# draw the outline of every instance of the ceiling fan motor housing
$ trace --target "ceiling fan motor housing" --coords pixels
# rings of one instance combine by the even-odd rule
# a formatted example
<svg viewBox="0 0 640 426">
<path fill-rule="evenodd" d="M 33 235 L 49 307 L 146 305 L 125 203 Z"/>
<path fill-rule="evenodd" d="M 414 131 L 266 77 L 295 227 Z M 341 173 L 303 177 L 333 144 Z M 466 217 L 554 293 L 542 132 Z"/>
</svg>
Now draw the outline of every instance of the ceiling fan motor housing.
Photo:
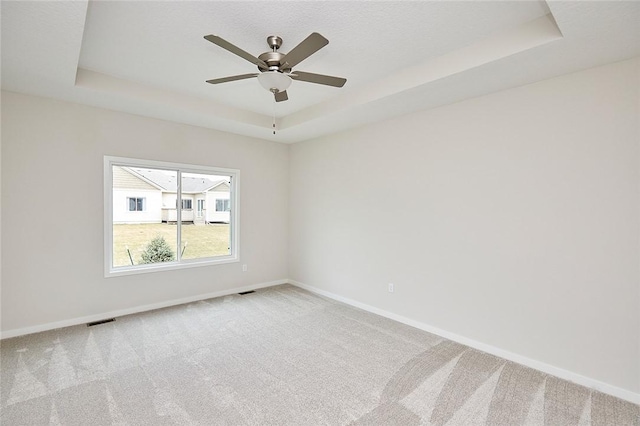
<svg viewBox="0 0 640 426">
<path fill-rule="evenodd" d="M 258 69 L 262 72 L 269 71 L 290 72 L 292 68 L 282 68 L 280 61 L 286 55 L 276 51 L 271 52 L 266 52 L 258 56 L 259 59 L 263 61 L 267 64 L 266 68 L 261 64 L 258 65 Z"/>
</svg>

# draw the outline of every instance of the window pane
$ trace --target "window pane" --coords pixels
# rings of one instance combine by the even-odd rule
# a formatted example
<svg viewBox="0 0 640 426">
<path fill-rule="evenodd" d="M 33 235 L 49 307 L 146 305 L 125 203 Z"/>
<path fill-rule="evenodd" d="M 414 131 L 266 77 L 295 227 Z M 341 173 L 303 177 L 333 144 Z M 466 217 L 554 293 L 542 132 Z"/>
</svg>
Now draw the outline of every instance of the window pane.
<svg viewBox="0 0 640 426">
<path fill-rule="evenodd" d="M 177 254 L 177 212 L 174 206 L 177 188 L 177 172 L 157 169 L 117 166 L 112 166 L 113 179 L 112 184 L 112 204 L 113 236 L 112 259 L 113 267 L 120 267 L 143 264 L 175 261 Z"/>
<path fill-rule="evenodd" d="M 229 202 L 230 196 L 230 176 L 208 174 L 182 173 L 182 191 L 183 205 L 188 206 L 182 213 L 181 249 L 183 259 L 191 259 L 208 258 L 218 256 L 225 256 L 230 254 L 230 211 L 218 211 L 218 201 L 225 199 Z M 197 213 L 190 209 L 195 201 L 198 207 Z"/>
<path fill-rule="evenodd" d="M 217 207 L 217 211 L 223 212 L 226 211 L 225 206 L 225 199 L 218 199 L 217 202 L 218 206 Z"/>
</svg>

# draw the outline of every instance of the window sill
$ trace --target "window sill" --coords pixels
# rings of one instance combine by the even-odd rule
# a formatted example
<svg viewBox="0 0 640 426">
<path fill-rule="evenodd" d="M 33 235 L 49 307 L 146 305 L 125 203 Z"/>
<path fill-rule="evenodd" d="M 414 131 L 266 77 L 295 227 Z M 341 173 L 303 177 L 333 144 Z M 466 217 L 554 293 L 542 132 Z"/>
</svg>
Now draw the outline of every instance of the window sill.
<svg viewBox="0 0 640 426">
<path fill-rule="evenodd" d="M 161 264 L 139 265 L 114 268 L 108 265 L 105 271 L 105 278 L 159 272 L 208 266 L 232 263 L 240 262 L 237 256 L 226 256 L 218 258 L 201 260 L 197 259 L 191 260 L 184 260 L 180 263 L 174 262 L 169 262 Z"/>
</svg>

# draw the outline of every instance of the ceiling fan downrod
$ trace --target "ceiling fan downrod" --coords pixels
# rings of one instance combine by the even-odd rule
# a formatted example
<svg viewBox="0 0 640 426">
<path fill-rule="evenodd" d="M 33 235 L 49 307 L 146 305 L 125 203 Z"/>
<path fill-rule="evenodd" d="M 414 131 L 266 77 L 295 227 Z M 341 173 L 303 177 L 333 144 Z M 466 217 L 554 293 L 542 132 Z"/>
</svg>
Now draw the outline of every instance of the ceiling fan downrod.
<svg viewBox="0 0 640 426">
<path fill-rule="evenodd" d="M 283 41 L 281 37 L 277 36 L 270 36 L 268 37 L 267 38 L 267 42 L 268 44 L 271 48 L 273 52 L 277 51 L 281 46 Z"/>
</svg>

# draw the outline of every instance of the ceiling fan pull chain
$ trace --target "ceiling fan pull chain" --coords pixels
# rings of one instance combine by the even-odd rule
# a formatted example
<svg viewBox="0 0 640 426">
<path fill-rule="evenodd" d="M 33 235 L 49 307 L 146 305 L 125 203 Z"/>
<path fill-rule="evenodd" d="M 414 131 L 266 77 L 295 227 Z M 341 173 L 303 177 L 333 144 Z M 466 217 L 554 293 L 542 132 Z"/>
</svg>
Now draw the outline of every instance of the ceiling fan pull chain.
<svg viewBox="0 0 640 426">
<path fill-rule="evenodd" d="M 273 125 L 272 123 L 273 131 L 273 135 L 277 134 L 276 133 L 276 101 L 274 97 L 273 106 Z"/>
</svg>

